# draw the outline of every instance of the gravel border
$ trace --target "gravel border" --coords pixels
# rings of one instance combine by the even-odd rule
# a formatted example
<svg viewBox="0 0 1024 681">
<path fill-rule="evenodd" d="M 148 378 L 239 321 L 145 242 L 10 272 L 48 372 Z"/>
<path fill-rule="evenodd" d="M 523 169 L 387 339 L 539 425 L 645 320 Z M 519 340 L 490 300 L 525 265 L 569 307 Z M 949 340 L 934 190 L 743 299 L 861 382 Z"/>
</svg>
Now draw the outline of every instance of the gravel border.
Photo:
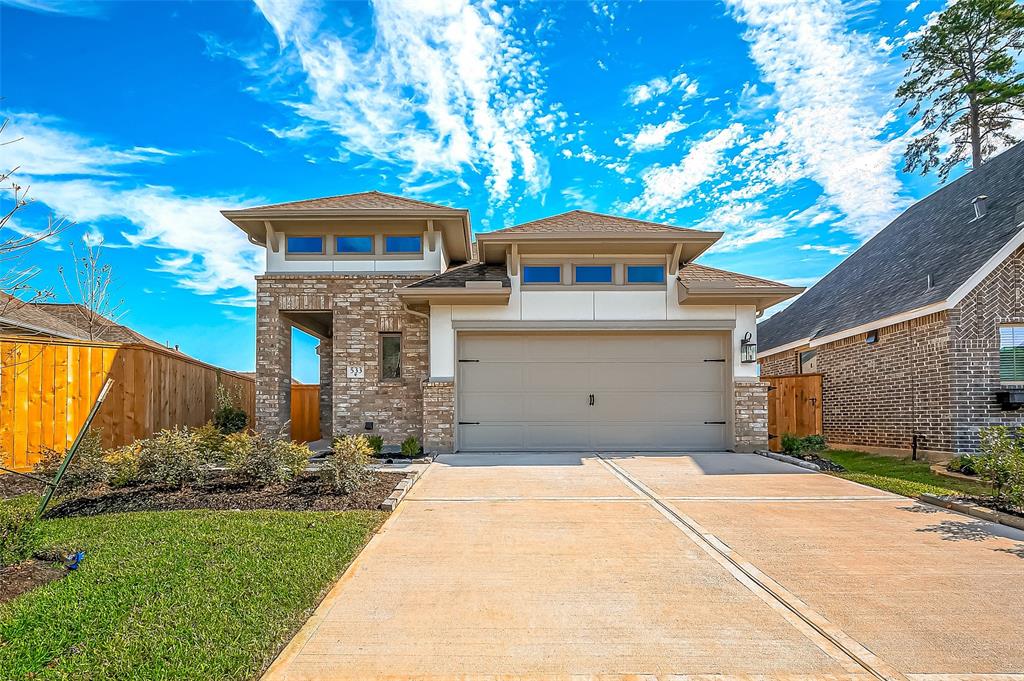
<svg viewBox="0 0 1024 681">
<path fill-rule="evenodd" d="M 943 497 L 926 493 L 922 493 L 917 499 L 923 503 L 963 513 L 973 517 L 1021 530 L 1024 530 L 1024 518 L 1019 517 L 984 507 L 967 501 L 953 500 Z"/>
</svg>

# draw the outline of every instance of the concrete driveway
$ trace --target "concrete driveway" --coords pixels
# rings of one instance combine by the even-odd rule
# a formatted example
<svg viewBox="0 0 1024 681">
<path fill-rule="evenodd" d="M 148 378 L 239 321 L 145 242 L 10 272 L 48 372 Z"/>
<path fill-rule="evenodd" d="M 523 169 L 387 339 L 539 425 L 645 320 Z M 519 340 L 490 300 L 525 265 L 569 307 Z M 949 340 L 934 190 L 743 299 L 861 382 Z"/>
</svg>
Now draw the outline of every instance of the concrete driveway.
<svg viewBox="0 0 1024 681">
<path fill-rule="evenodd" d="M 1024 679 L 1024 534 L 753 455 L 712 453 L 673 456 L 552 454 L 452 455 L 434 463 L 269 670 L 267 679 L 756 679 L 901 679 L 945 681 Z"/>
</svg>

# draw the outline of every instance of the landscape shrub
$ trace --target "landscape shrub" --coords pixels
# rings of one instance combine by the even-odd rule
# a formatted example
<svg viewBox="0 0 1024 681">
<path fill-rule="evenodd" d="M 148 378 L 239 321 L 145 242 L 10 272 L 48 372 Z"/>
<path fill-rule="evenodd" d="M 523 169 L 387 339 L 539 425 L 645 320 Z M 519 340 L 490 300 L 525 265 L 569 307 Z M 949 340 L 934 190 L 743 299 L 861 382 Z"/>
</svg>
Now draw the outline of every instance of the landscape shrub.
<svg viewBox="0 0 1024 681">
<path fill-rule="evenodd" d="M 802 437 L 797 436 L 791 433 L 786 433 L 781 436 L 780 443 L 783 453 L 794 456 L 809 454 L 818 454 L 826 448 L 827 444 L 823 435 L 810 435 Z"/>
<path fill-rule="evenodd" d="M 99 431 L 90 430 L 82 440 L 74 458 L 63 476 L 60 487 L 61 492 L 87 488 L 105 482 L 110 473 Z M 61 451 L 42 447 L 40 459 L 34 467 L 33 472 L 38 476 L 52 480 L 55 476 L 66 455 L 67 450 Z"/>
<path fill-rule="evenodd" d="M 238 405 L 241 400 L 240 390 L 232 391 L 223 385 L 218 385 L 216 392 L 216 407 L 213 418 L 213 423 L 222 435 L 227 435 L 245 430 L 248 424 L 248 415 Z"/>
<path fill-rule="evenodd" d="M 421 447 L 420 442 L 416 437 L 410 436 L 401 443 L 401 452 L 402 456 L 411 458 L 419 455 L 421 451 Z"/>
<path fill-rule="evenodd" d="M 0 567 L 15 563 L 28 557 L 32 552 L 39 540 L 40 534 L 38 523 L 35 519 L 35 512 L 40 499 L 34 495 L 28 494 L 0 502 Z"/>
<path fill-rule="evenodd" d="M 333 446 L 334 452 L 332 456 L 327 457 L 322 473 L 324 480 L 336 490 L 349 495 L 364 485 L 371 474 L 368 467 L 373 451 L 367 437 L 360 435 L 348 435 L 334 439 Z"/>
<path fill-rule="evenodd" d="M 974 462 L 979 476 L 991 484 L 995 492 L 996 499 L 1005 505 L 1024 512 L 1024 444 L 1021 431 L 1003 426 L 988 426 L 980 429 L 981 455 L 976 457 Z"/>
<path fill-rule="evenodd" d="M 135 443 L 138 447 L 138 478 L 139 482 L 160 484 L 182 488 L 188 485 L 202 482 L 206 475 L 209 463 L 217 458 L 217 453 L 205 448 L 205 444 L 195 430 L 183 426 L 161 431 L 153 436 Z"/>
<path fill-rule="evenodd" d="M 947 470 L 961 473 L 967 475 L 977 475 L 977 462 L 975 457 L 969 454 L 964 454 L 955 457 L 946 464 Z"/>
<path fill-rule="evenodd" d="M 370 435 L 366 437 L 367 441 L 376 456 L 377 455 L 381 454 L 384 446 L 384 441 L 382 436 L 378 435 Z"/>
<path fill-rule="evenodd" d="M 263 434 L 253 434 L 238 432 L 227 436 L 223 439 L 221 446 L 227 466 L 234 474 L 248 481 L 261 484 L 281 483 L 289 481 L 300 475 L 307 465 L 312 453 L 306 445 L 294 443 L 286 439 L 276 438 Z"/>
</svg>

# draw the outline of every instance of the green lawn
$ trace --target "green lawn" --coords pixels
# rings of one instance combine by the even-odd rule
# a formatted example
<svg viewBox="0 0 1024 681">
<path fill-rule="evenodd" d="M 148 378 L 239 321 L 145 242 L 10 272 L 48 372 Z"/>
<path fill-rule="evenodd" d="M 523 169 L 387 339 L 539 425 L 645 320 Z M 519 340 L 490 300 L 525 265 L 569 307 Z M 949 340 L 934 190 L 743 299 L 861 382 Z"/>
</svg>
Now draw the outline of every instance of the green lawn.
<svg viewBox="0 0 1024 681">
<path fill-rule="evenodd" d="M 378 512 L 242 512 L 182 511 L 137 513 L 43 521 L 41 525 L 41 545 L 84 549 L 87 553 L 80 569 L 66 578 L 33 590 L 0 607 L 0 679 L 254 679 L 307 618 L 308 614 L 381 523 L 385 515 Z"/>
<path fill-rule="evenodd" d="M 971 495 L 990 495 L 993 491 L 983 484 L 964 481 L 937 475 L 931 471 L 929 463 L 861 452 L 840 450 L 828 450 L 824 456 L 845 467 L 848 471 L 834 475 L 877 488 L 912 497 L 925 493 L 944 495 L 966 494 Z"/>
</svg>

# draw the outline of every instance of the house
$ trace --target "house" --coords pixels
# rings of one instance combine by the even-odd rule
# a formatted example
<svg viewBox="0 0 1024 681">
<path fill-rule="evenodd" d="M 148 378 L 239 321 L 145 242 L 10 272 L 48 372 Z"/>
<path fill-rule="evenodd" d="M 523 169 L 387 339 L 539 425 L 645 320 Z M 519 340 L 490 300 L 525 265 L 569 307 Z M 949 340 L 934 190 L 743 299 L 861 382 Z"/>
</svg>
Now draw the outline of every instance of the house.
<svg viewBox="0 0 1024 681">
<path fill-rule="evenodd" d="M 1018 144 L 910 207 L 788 307 L 758 325 L 759 361 L 763 376 L 816 372 L 823 374 L 823 432 L 834 446 L 903 455 L 915 449 L 925 457 L 939 459 L 977 450 L 979 427 L 993 424 L 1024 425 L 1024 410 L 1018 409 L 1024 387 L 1024 219 L 1024 145 Z"/>
<path fill-rule="evenodd" d="M 257 277 L 257 428 L 272 431 L 283 429 L 289 414 L 291 329 L 295 326 L 319 338 L 322 433 L 377 433 L 390 445 L 410 436 L 422 438 L 427 452 L 563 450 L 748 450 L 766 445 L 766 386 L 758 381 L 753 349 L 757 313 L 803 290 L 694 263 L 722 234 L 577 210 L 473 237 L 468 211 L 373 191 L 231 211 L 223 214 L 266 251 L 266 273 Z"/>
</svg>

